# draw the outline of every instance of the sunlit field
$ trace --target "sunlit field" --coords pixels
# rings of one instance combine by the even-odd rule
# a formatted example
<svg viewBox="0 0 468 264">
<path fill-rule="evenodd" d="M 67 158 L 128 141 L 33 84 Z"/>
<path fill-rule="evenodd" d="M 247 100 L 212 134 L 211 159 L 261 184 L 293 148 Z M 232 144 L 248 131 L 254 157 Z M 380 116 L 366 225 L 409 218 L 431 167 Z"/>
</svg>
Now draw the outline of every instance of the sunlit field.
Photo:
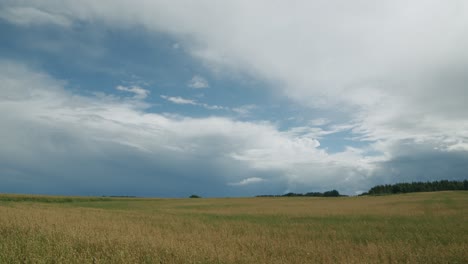
<svg viewBox="0 0 468 264">
<path fill-rule="evenodd" d="M 64 197 L 0 195 L 0 263 L 468 263 L 468 192 L 460 191 L 381 196 L 326 198 L 294 197 L 264 198 L 163 199 Z"/>
</svg>

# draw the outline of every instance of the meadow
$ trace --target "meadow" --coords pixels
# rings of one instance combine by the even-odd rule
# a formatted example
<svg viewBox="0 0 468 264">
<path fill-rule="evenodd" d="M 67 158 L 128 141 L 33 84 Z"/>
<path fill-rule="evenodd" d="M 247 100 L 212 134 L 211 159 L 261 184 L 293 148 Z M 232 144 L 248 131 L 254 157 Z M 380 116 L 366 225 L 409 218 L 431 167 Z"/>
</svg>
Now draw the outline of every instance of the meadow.
<svg viewBox="0 0 468 264">
<path fill-rule="evenodd" d="M 28 196 L 24 195 L 0 195 L 0 263 L 468 263 L 468 191 L 458 191 L 379 196 L 324 198 L 300 197 L 249 198 L 156 199 L 125 198 Z"/>
</svg>

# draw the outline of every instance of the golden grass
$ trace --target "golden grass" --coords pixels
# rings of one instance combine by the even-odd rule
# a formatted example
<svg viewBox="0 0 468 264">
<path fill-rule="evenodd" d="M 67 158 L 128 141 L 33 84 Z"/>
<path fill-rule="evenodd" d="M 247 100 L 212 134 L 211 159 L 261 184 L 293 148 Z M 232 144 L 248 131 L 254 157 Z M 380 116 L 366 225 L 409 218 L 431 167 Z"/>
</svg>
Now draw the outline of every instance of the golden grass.
<svg viewBox="0 0 468 264">
<path fill-rule="evenodd" d="M 166 199 L 101 199 L 54 197 L 39 197 L 0 195 L 0 263 L 468 263 L 468 192 L 438 192 L 374 197 L 318 198 L 295 197 L 275 198 Z"/>
</svg>

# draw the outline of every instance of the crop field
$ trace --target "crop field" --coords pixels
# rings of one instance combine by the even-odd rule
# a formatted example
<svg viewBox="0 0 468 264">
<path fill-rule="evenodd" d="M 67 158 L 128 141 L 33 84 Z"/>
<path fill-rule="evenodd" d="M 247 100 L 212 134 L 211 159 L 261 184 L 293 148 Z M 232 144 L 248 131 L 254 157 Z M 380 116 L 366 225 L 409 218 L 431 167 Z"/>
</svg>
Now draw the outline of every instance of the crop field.
<svg viewBox="0 0 468 264">
<path fill-rule="evenodd" d="M 453 192 L 416 193 L 403 195 L 331 198 L 289 197 L 262 198 L 162 199 L 33 196 L 19 195 L 0 195 L 0 263 L 468 263 L 468 191 Z"/>
</svg>

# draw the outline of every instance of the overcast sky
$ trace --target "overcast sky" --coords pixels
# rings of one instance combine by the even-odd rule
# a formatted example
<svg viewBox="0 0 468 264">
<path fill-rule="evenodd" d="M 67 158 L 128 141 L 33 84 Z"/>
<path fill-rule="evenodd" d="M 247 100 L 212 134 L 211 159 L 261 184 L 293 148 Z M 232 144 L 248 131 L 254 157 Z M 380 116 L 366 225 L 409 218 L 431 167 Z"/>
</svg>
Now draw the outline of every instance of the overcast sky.
<svg viewBox="0 0 468 264">
<path fill-rule="evenodd" d="M 78 195 L 125 195 L 171 197 L 185 197 L 191 194 L 206 196 L 238 196 L 336 190 L 346 194 L 357 194 L 377 184 L 447 179 L 468 180 L 468 2 L 464 0 L 378 0 L 336 1 L 324 0 L 305 1 L 237 0 L 230 1 L 70 0 L 40 0 L 36 1 L 0 0 L 0 192 Z"/>
</svg>

